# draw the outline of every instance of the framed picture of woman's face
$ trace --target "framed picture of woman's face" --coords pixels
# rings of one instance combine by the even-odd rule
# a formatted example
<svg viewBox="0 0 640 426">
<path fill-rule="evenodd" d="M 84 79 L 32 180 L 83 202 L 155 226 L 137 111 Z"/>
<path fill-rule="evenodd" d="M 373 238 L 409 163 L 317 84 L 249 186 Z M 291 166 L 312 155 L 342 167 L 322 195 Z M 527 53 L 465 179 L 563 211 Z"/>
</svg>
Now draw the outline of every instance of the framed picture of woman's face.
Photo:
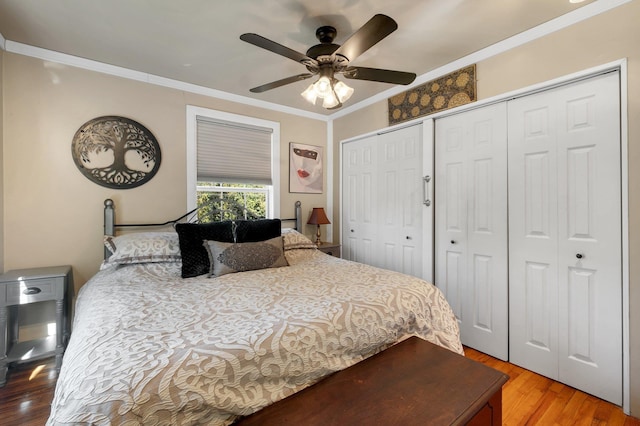
<svg viewBox="0 0 640 426">
<path fill-rule="evenodd" d="M 289 192 L 294 193 L 316 193 L 318 194 L 323 192 L 323 147 L 290 142 L 290 162 L 289 185 Z"/>
</svg>

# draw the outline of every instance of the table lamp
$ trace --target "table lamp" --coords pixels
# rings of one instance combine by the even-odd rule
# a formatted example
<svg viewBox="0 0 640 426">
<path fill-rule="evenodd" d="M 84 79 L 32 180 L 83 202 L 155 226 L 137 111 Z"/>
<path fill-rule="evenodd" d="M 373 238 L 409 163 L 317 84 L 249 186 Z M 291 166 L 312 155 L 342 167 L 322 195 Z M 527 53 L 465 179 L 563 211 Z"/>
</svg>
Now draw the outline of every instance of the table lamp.
<svg viewBox="0 0 640 426">
<path fill-rule="evenodd" d="M 329 224 L 331 223 L 327 217 L 323 208 L 313 208 L 309 219 L 307 223 L 310 224 L 317 225 L 316 242 L 315 240 L 316 245 L 322 245 L 321 238 L 321 234 L 320 225 Z"/>
</svg>

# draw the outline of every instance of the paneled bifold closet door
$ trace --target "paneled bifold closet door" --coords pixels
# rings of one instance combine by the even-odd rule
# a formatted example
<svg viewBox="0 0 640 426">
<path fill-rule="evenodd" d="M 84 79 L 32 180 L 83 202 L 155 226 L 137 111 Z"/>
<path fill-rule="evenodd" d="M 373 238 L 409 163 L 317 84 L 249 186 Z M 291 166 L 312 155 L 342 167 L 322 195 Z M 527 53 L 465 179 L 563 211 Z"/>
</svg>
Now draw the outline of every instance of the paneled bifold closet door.
<svg viewBox="0 0 640 426">
<path fill-rule="evenodd" d="M 622 401 L 622 328 L 620 123 L 619 72 L 614 72 L 518 99 L 508 102 L 509 132 L 509 250 L 510 362 L 555 379 L 619 405 Z"/>
<path fill-rule="evenodd" d="M 378 138 L 379 153 L 378 158 L 380 180 L 378 204 L 379 222 L 380 259 L 382 267 L 415 276 L 421 276 L 422 270 L 422 187 L 422 136 L 420 124 L 411 127 L 381 134 Z"/>
<path fill-rule="evenodd" d="M 418 124 L 405 128 L 345 143 L 342 148 L 343 175 L 342 236 L 344 258 L 416 276 L 423 277 L 423 260 L 422 256 L 423 236 L 422 210 L 423 206 L 423 178 L 422 174 L 423 156 L 422 126 Z"/>
<path fill-rule="evenodd" d="M 372 136 L 363 139 L 343 144 L 342 151 L 343 170 L 342 211 L 342 256 L 346 259 L 372 265 L 377 264 L 377 256 L 374 251 L 378 240 L 378 232 L 377 225 L 378 217 L 377 210 L 378 186 L 377 159 L 377 136 Z"/>
<path fill-rule="evenodd" d="M 439 119 L 435 123 L 436 204 L 435 249 L 435 283 L 444 292 L 456 315 L 460 326 L 462 343 L 503 360 L 508 359 L 508 292 L 507 237 L 507 126 L 506 104 L 500 103 Z"/>
</svg>

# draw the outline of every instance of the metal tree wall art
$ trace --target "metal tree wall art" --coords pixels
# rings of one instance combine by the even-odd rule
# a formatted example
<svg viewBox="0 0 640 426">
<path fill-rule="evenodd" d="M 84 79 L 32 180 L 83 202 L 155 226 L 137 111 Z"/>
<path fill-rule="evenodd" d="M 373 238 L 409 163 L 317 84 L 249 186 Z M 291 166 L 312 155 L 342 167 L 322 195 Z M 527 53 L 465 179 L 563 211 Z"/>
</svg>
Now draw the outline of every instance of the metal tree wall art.
<svg viewBox="0 0 640 426">
<path fill-rule="evenodd" d="M 72 154 L 76 165 L 85 177 L 102 186 L 115 189 L 128 189 L 142 185 L 151 179 L 160 167 L 161 153 L 159 145 L 155 137 L 146 127 L 135 121 L 124 117 L 114 116 L 106 116 L 93 119 L 81 126 L 74 136 L 72 146 Z"/>
</svg>

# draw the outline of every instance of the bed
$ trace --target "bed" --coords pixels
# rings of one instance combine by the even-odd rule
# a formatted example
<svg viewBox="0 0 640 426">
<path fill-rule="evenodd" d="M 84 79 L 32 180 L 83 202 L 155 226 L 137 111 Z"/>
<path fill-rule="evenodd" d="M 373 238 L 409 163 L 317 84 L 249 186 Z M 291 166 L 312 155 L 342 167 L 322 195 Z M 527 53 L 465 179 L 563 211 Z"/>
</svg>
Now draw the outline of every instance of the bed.
<svg viewBox="0 0 640 426">
<path fill-rule="evenodd" d="M 189 424 L 227 425 L 316 383 L 324 377 L 355 364 L 413 335 L 458 353 L 463 353 L 457 322 L 448 303 L 436 287 L 420 279 L 329 256 L 319 251 L 310 240 L 294 229 L 283 229 L 277 238 L 264 232 L 262 222 L 232 221 L 232 239 L 244 232 L 243 241 L 199 241 L 210 257 L 206 272 L 185 269 L 193 260 L 184 236 L 205 224 L 178 224 L 175 231 L 126 234 L 116 237 L 107 236 L 105 245 L 113 252 L 97 274 L 82 287 L 77 297 L 73 331 L 64 356 L 47 425 L 72 424 L 170 425 Z M 257 260 L 267 267 L 243 266 Z M 269 221 L 270 233 L 281 222 Z"/>
</svg>

